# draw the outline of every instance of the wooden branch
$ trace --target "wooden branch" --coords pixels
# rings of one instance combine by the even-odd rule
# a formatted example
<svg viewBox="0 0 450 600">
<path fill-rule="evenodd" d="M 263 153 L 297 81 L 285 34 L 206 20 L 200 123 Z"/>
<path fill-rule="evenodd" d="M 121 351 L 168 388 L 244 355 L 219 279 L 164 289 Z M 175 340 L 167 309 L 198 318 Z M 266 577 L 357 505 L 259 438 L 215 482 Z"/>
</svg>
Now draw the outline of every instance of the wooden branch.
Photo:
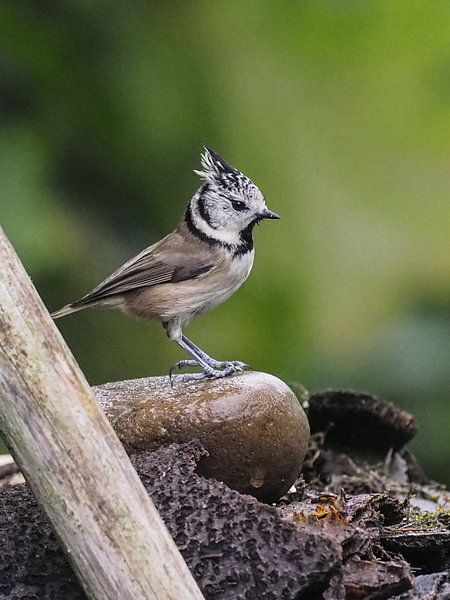
<svg viewBox="0 0 450 600">
<path fill-rule="evenodd" d="M 62 542 L 88 596 L 96 600 L 199 600 L 203 597 L 106 418 L 96 402 L 84 377 L 45 308 L 3 232 L 0 227 L 0 427 L 3 436 L 41 507 L 45 510 Z"/>
</svg>

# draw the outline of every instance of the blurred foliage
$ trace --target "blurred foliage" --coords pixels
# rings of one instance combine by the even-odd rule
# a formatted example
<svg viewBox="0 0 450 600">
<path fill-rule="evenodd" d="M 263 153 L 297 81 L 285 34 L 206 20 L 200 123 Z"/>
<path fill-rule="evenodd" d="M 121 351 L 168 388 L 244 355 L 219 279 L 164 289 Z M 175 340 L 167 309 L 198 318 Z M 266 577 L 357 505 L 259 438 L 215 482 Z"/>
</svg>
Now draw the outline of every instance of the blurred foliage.
<svg viewBox="0 0 450 600">
<path fill-rule="evenodd" d="M 172 229 L 199 182 L 191 171 L 198 166 L 202 144 L 207 143 L 250 176 L 263 189 L 270 207 L 282 215 L 282 221 L 266 223 L 256 231 L 256 268 L 242 290 L 221 307 L 190 325 L 189 335 L 214 356 L 243 360 L 286 379 L 302 381 L 309 389 L 334 386 L 367 388 L 415 413 L 421 429 L 414 448 L 431 476 L 450 482 L 450 381 L 449 366 L 450 344 L 450 164 L 450 10 L 447 2 L 364 0 L 278 2 L 244 0 L 216 3 L 203 0 L 184 2 L 76 0 L 21 0 L 0 5 L 0 220 L 50 310 L 84 294 L 119 264 Z M 158 325 L 135 321 L 114 312 L 89 311 L 57 323 L 91 383 L 163 373 L 182 355 Z"/>
</svg>

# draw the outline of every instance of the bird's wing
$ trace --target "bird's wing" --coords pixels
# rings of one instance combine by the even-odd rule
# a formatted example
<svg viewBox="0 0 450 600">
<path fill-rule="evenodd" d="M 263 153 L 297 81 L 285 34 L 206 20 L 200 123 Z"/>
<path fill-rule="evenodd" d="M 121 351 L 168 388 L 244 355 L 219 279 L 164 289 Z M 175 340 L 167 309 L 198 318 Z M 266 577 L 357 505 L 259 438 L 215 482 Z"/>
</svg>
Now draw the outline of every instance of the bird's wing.
<svg viewBox="0 0 450 600">
<path fill-rule="evenodd" d="M 210 253 L 198 252 L 189 246 L 181 248 L 176 242 L 172 243 L 166 238 L 160 242 L 147 248 L 138 255 L 126 263 L 90 292 L 72 305 L 74 307 L 95 302 L 102 299 L 121 294 L 143 287 L 166 283 L 173 283 L 195 278 L 210 271 L 216 264 Z"/>
</svg>

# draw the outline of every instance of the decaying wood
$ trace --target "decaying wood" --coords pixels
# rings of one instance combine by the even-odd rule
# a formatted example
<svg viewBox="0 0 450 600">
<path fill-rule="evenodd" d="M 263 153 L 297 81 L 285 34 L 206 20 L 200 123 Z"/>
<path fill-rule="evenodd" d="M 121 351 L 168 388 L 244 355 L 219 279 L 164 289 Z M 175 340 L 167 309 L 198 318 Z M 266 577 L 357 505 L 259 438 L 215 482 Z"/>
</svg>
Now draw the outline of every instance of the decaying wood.
<svg viewBox="0 0 450 600">
<path fill-rule="evenodd" d="M 48 515 L 89 597 L 97 600 L 201 599 L 202 595 L 148 496 L 106 418 L 98 406 L 78 366 L 50 318 L 6 237 L 0 228 L 0 430 L 35 496 Z"/>
</svg>

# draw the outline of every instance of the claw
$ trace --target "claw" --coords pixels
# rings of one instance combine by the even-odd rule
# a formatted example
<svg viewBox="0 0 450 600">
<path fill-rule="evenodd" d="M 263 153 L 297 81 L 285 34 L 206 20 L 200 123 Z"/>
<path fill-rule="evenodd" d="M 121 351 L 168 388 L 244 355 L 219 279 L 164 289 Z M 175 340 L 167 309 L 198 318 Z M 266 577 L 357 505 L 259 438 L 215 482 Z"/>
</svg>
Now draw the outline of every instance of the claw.
<svg viewBox="0 0 450 600">
<path fill-rule="evenodd" d="M 169 374 L 170 385 L 172 389 L 173 387 L 173 379 L 174 371 L 177 370 L 181 370 L 182 368 L 189 367 L 194 367 L 198 366 L 198 364 L 195 360 L 191 359 L 184 359 L 186 360 L 181 360 L 176 363 L 170 367 Z"/>
<path fill-rule="evenodd" d="M 251 369 L 251 367 L 247 364 L 243 362 L 239 361 L 223 361 L 223 363 L 222 363 L 224 367 L 227 367 L 231 365 L 235 367 L 237 371 L 238 370 L 241 371 L 249 369 Z"/>
<path fill-rule="evenodd" d="M 192 359 L 184 359 L 186 360 L 181 360 L 177 362 L 170 368 L 170 372 L 172 372 L 175 370 L 180 370 L 186 367 L 199 367 L 198 362 Z"/>
</svg>

